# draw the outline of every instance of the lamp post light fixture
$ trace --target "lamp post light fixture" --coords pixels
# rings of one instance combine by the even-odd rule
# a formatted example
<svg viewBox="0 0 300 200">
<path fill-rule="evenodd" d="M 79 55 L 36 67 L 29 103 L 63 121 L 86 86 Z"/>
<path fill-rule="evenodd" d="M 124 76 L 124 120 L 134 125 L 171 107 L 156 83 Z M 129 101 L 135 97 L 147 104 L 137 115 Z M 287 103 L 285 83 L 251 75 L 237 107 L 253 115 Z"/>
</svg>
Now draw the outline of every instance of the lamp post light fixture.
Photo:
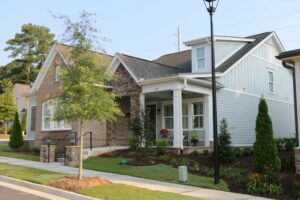
<svg viewBox="0 0 300 200">
<path fill-rule="evenodd" d="M 207 10 L 210 15 L 210 24 L 211 40 L 210 38 L 211 46 L 211 64 L 212 84 L 212 90 L 213 118 L 213 128 L 214 148 L 214 183 L 217 184 L 219 183 L 219 170 L 220 166 L 219 162 L 218 141 L 218 126 L 217 109 L 216 88 L 215 64 L 215 59 L 214 38 L 213 17 L 213 15 L 218 7 L 219 1 L 220 0 L 203 0 L 205 6 Z"/>
</svg>

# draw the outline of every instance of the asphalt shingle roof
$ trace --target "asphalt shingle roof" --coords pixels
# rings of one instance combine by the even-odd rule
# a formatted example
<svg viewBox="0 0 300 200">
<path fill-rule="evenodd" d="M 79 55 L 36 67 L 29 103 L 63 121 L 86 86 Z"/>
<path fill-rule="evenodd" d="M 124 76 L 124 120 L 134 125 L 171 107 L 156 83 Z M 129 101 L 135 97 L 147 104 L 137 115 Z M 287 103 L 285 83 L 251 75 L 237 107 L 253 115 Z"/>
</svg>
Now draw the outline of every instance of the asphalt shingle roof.
<svg viewBox="0 0 300 200">
<path fill-rule="evenodd" d="M 279 56 L 276 57 L 279 59 L 281 59 L 288 58 L 296 56 L 300 56 L 300 49 L 296 49 L 294 50 L 288 51 L 280 53 Z"/>
</svg>

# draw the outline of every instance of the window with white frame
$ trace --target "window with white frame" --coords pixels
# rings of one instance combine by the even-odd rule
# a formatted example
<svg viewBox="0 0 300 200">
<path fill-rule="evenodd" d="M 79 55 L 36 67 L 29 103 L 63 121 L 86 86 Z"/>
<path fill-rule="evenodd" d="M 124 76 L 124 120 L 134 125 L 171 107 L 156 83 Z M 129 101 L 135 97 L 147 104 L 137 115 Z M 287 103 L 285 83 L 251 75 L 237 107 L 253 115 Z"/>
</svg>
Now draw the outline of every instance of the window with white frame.
<svg viewBox="0 0 300 200">
<path fill-rule="evenodd" d="M 187 103 L 183 103 L 182 106 L 182 128 L 185 129 L 189 129 L 189 104 Z"/>
<path fill-rule="evenodd" d="M 275 87 L 274 80 L 274 71 L 268 71 L 268 92 L 270 93 L 274 93 L 275 92 L 275 88 L 274 85 Z"/>
<path fill-rule="evenodd" d="M 171 104 L 167 105 L 164 105 L 164 112 L 163 115 L 164 113 L 163 117 L 164 123 L 165 128 L 170 129 L 172 130 L 173 128 L 173 105 Z"/>
<path fill-rule="evenodd" d="M 60 67 L 58 64 L 55 68 L 55 79 L 56 83 L 58 81 L 60 81 L 60 74 L 61 72 Z"/>
<path fill-rule="evenodd" d="M 201 69 L 205 68 L 205 47 L 201 47 L 196 49 L 197 65 L 197 69 Z"/>
<path fill-rule="evenodd" d="M 71 129 L 70 124 L 64 121 L 58 121 L 54 120 L 56 105 L 58 101 L 58 99 L 52 99 L 43 103 L 43 117 L 42 115 L 43 121 L 43 130 L 69 130 Z"/>
<path fill-rule="evenodd" d="M 204 126 L 204 117 L 203 106 L 203 102 L 194 102 L 196 103 L 192 103 L 193 111 L 193 118 L 192 116 L 193 122 L 193 129 L 202 129 Z"/>
</svg>

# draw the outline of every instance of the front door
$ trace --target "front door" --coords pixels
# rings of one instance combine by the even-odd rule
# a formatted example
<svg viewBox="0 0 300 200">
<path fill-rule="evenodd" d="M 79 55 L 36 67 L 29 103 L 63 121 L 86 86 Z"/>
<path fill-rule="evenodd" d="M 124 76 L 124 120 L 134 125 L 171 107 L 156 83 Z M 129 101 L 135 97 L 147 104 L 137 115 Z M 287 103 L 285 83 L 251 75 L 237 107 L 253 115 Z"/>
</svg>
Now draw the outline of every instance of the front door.
<svg viewBox="0 0 300 200">
<path fill-rule="evenodd" d="M 153 104 L 149 105 L 147 105 L 146 108 L 146 114 L 149 120 L 150 124 L 150 130 L 152 134 L 151 133 L 151 137 L 150 139 L 154 142 L 156 138 L 156 106 L 155 104 L 151 105 Z"/>
</svg>

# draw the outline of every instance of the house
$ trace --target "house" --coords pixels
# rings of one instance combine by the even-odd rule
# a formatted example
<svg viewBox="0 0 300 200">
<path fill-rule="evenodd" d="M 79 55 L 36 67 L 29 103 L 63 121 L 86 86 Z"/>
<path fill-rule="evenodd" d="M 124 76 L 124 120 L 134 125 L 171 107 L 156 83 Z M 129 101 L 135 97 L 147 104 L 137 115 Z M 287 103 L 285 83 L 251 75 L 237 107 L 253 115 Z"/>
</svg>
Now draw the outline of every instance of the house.
<svg viewBox="0 0 300 200">
<path fill-rule="evenodd" d="M 182 148 L 190 146 L 191 134 L 196 135 L 199 140 L 198 146 L 210 148 L 213 140 L 212 121 L 212 111 L 210 38 L 206 37 L 185 42 L 190 49 L 186 51 L 164 55 L 153 61 L 146 60 L 128 55 L 117 53 L 112 57 L 103 54 L 99 54 L 102 58 L 106 58 L 110 63 L 107 70 L 116 75 L 117 79 L 110 83 L 111 90 L 117 93 L 119 97 L 117 101 L 124 115 L 118 118 L 115 123 L 93 122 L 85 129 L 95 131 L 99 141 L 95 144 L 99 146 L 112 145 L 126 145 L 130 134 L 127 125 L 132 117 L 140 110 L 145 110 L 153 124 L 153 137 L 157 140 L 168 140 L 173 148 Z M 269 32 L 245 37 L 215 36 L 216 54 L 217 98 L 218 106 L 218 119 L 226 118 L 229 124 L 233 145 L 238 146 L 251 146 L 255 140 L 255 122 L 258 110 L 258 104 L 261 97 L 265 98 L 268 102 L 270 114 L 272 118 L 275 137 L 291 137 L 295 136 L 294 120 L 292 78 L 292 72 L 282 67 L 281 62 L 274 57 L 285 50 L 275 32 Z M 41 71 L 30 92 L 28 119 L 28 139 L 32 140 L 36 145 L 41 144 L 48 137 L 56 138 L 60 141 L 73 131 L 76 131 L 76 123 L 69 124 L 53 122 L 53 107 L 51 107 L 51 101 L 59 96 L 61 83 L 56 81 L 57 71 L 68 64 L 67 52 L 70 47 L 56 43 L 49 54 Z M 166 136 L 161 134 L 161 129 L 168 129 L 169 134 Z"/>
<path fill-rule="evenodd" d="M 23 115 L 27 113 L 28 103 L 28 95 L 31 88 L 30 85 L 15 83 L 13 89 L 13 93 L 15 98 L 15 102 L 17 107 L 17 111 L 21 119 Z"/>
<path fill-rule="evenodd" d="M 282 65 L 286 68 L 292 71 L 293 75 L 292 79 L 293 79 L 294 97 L 295 107 L 294 105 L 295 112 L 296 130 L 297 146 L 300 147 L 300 142 L 299 133 L 300 129 L 299 125 L 300 123 L 299 119 L 300 107 L 299 109 L 300 101 L 300 49 L 296 49 L 296 50 L 287 51 L 285 52 L 281 52 L 277 57 L 278 59 L 282 61 Z M 300 165 L 299 168 L 300 170 Z"/>
</svg>

